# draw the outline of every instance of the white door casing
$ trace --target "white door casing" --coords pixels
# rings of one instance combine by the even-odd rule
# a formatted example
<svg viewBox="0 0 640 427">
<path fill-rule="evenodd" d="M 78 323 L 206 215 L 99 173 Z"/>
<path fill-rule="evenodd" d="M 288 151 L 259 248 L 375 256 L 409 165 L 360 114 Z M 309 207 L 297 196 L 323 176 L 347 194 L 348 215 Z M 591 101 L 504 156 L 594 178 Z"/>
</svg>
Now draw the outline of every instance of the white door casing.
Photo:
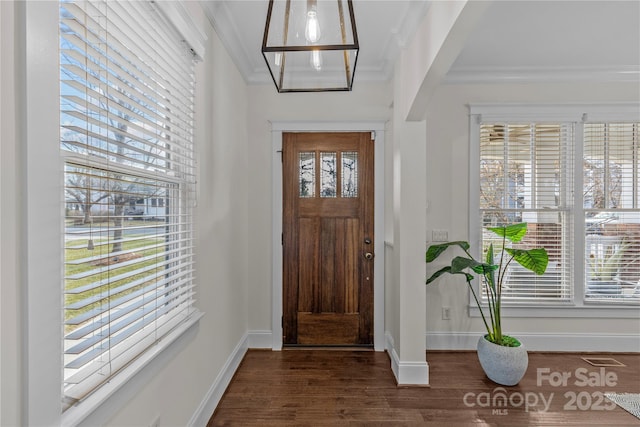
<svg viewBox="0 0 640 427">
<path fill-rule="evenodd" d="M 375 259 L 374 270 L 374 349 L 379 352 L 384 350 L 384 236 L 384 146 L 385 126 L 384 122 L 355 122 L 351 123 L 339 122 L 271 122 L 272 140 L 272 317 L 272 350 L 281 350 L 283 345 L 282 334 L 283 297 L 282 244 L 281 236 L 283 231 L 282 224 L 283 217 L 282 170 L 281 153 L 283 132 L 338 132 L 371 131 L 375 144 L 375 185 L 375 205 L 374 209 L 375 235 L 380 237 L 374 240 Z"/>
</svg>

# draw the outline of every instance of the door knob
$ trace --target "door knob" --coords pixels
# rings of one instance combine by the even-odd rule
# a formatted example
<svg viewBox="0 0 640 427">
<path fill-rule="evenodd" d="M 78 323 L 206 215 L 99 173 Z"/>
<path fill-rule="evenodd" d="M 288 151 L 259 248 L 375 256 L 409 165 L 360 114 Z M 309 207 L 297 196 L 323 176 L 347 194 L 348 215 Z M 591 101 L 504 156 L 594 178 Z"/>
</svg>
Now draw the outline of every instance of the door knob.
<svg viewBox="0 0 640 427">
<path fill-rule="evenodd" d="M 374 258 L 374 257 L 373 253 L 369 252 L 368 252 L 364 254 L 365 259 L 370 260 Z"/>
</svg>

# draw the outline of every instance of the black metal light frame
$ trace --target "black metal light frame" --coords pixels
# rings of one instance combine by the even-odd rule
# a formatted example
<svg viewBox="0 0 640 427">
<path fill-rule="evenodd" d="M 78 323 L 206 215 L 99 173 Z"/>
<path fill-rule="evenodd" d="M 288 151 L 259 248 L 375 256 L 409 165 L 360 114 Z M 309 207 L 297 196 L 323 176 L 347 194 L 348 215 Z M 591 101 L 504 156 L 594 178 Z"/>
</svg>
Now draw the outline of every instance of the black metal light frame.
<svg viewBox="0 0 640 427">
<path fill-rule="evenodd" d="M 285 10 L 283 20 L 283 45 L 268 45 L 269 35 L 271 28 L 274 0 L 269 0 L 269 3 L 262 46 L 262 53 L 274 83 L 279 93 L 292 92 L 318 92 L 351 91 L 353 84 L 359 49 L 359 45 L 353 8 L 352 0 L 317 0 L 326 2 L 333 1 L 337 3 L 339 14 L 339 23 L 342 44 L 297 44 L 287 45 L 288 34 L 289 30 L 291 4 L 292 0 L 285 0 Z M 285 80 L 286 73 L 293 73 L 287 69 L 287 54 L 298 52 L 314 52 L 312 51 L 327 52 L 343 52 L 344 80 L 328 86 L 319 85 L 309 86 L 301 85 L 297 87 L 288 84 Z M 345 26 L 343 2 L 347 3 L 351 33 L 353 43 L 347 43 L 347 30 Z M 267 54 L 281 54 L 280 64 L 269 62 Z M 354 54 L 352 59 L 350 56 L 350 52 Z"/>
</svg>

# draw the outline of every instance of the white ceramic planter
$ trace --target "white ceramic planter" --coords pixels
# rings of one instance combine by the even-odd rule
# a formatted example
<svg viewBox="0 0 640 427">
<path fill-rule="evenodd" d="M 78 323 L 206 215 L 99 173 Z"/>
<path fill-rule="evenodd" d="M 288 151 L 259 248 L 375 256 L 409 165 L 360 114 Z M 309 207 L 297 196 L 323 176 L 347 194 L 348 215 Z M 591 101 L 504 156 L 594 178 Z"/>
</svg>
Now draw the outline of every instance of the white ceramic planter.
<svg viewBox="0 0 640 427">
<path fill-rule="evenodd" d="M 483 336 L 478 340 L 477 351 L 478 357 L 481 365 L 488 378 L 501 385 L 512 386 L 517 384 L 523 378 L 528 366 L 528 355 L 524 345 L 517 347 L 508 347 L 497 345 L 489 341 Z"/>
</svg>

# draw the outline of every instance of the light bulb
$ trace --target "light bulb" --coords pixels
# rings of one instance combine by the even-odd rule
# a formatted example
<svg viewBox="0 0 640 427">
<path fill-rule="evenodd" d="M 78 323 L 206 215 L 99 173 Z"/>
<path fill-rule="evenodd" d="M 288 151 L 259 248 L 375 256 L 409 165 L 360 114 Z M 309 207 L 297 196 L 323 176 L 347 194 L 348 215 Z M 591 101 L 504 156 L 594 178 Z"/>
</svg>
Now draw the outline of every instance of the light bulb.
<svg viewBox="0 0 640 427">
<path fill-rule="evenodd" d="M 314 43 L 318 42 L 321 36 L 320 26 L 317 17 L 317 13 L 315 9 L 311 9 L 307 11 L 307 16 L 305 30 L 305 36 L 306 40 L 310 43 Z"/>
<path fill-rule="evenodd" d="M 320 71 L 322 67 L 322 56 L 320 51 L 318 50 L 313 50 L 311 53 L 310 63 L 313 68 L 318 71 Z"/>
</svg>

